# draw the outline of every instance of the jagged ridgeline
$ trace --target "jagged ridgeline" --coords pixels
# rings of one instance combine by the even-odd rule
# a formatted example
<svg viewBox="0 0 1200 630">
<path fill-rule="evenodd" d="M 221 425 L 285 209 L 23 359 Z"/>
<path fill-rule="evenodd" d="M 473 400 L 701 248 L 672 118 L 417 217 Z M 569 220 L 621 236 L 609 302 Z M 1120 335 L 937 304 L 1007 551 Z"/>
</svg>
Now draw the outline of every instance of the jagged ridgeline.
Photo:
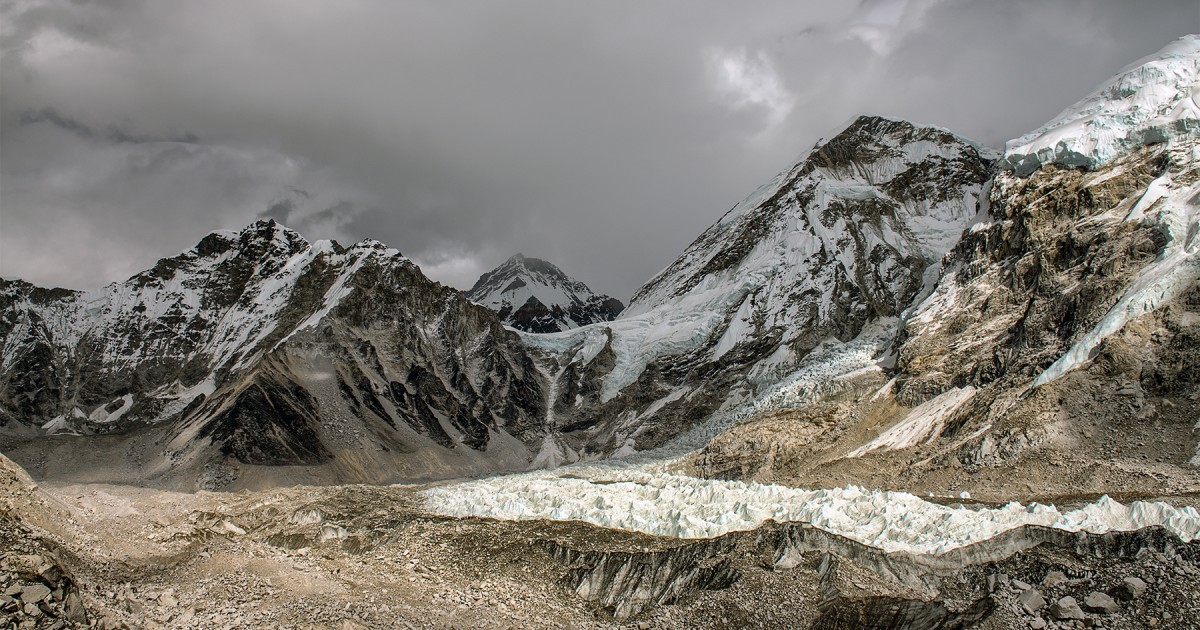
<svg viewBox="0 0 1200 630">
<path fill-rule="evenodd" d="M 397 251 L 376 242 L 311 242 L 272 221 L 207 236 L 194 248 L 124 282 L 85 292 L 38 288 L 18 280 L 0 281 L 0 448 L 38 476 L 196 487 L 434 479 L 546 466 L 673 445 L 698 448 L 746 414 L 805 409 L 812 419 L 754 434 L 754 422 L 722 435 L 694 464 L 704 476 L 753 476 L 773 461 L 824 462 L 811 449 L 833 445 L 828 457 L 859 461 L 947 434 L 973 463 L 1022 448 L 1042 420 L 1008 422 L 1024 409 L 1048 417 L 1069 404 L 1072 390 L 1040 388 L 1102 355 L 1145 312 L 1158 319 L 1153 356 L 1137 360 L 1163 369 L 1118 372 L 1179 403 L 1195 385 L 1196 205 L 1197 78 L 1200 39 L 1190 36 L 1120 76 L 1043 128 L 1012 142 L 1002 156 L 939 128 L 874 116 L 855 119 L 725 214 L 635 294 L 625 310 L 543 261 L 517 256 L 483 277 L 469 295 L 433 282 Z M 963 409 L 987 426 L 966 428 Z M 1128 352 L 1111 353 L 1114 364 L 1131 364 Z M 963 446 L 957 433 L 991 443 Z M 847 464 L 851 480 L 868 474 Z M 1024 394 L 1040 390 L 1057 404 Z"/>
<path fill-rule="evenodd" d="M 279 474 L 328 481 L 431 478 L 528 467 L 655 446 L 717 413 L 725 401 L 752 395 L 795 367 L 825 336 L 849 341 L 872 321 L 894 317 L 919 291 L 924 275 L 975 213 L 989 162 L 975 146 L 944 131 L 881 118 L 860 118 L 714 224 L 679 260 L 639 291 L 626 315 L 614 321 L 582 326 L 552 336 L 520 335 L 502 324 L 521 309 L 498 314 L 429 279 L 397 251 L 370 240 L 346 248 L 328 240 L 309 244 L 299 234 L 267 220 L 239 232 L 214 232 L 190 250 L 122 283 L 91 292 L 40 289 L 16 280 L 2 284 L 4 371 L 0 392 L 7 449 L 40 474 L 66 474 L 114 466 L 104 448 L 131 449 L 139 455 L 120 476 L 187 484 L 267 483 Z M 542 260 L 516 257 L 481 280 L 471 297 L 515 295 L 536 280 L 607 316 L 618 308 Z M 105 445 L 58 461 L 32 453 L 73 453 L 84 444 Z M 282 465 L 306 470 L 272 471 Z"/>
<path fill-rule="evenodd" d="M 726 431 L 692 459 L 695 474 L 809 485 L 865 484 L 916 489 L 970 486 L 973 495 L 999 499 L 1042 492 L 1052 496 L 1082 493 L 1170 494 L 1199 483 L 1200 449 L 1195 428 L 1200 412 L 1200 132 L 1200 37 L 1188 36 L 1129 67 L 1042 127 L 1010 142 L 989 183 L 986 210 L 956 239 L 930 292 L 902 316 L 902 328 L 884 359 L 847 365 L 861 370 L 833 397 L 814 396 L 800 388 L 784 392 L 755 417 Z"/>
<path fill-rule="evenodd" d="M 519 466 L 527 459 L 521 441 L 540 437 L 545 386 L 516 334 L 501 325 L 494 313 L 469 301 L 459 292 L 430 281 L 402 254 L 370 240 L 345 248 L 332 241 L 306 242 L 299 234 L 266 220 L 241 231 L 212 233 L 192 249 L 122 283 L 91 292 L 40 289 L 16 280 L 0 284 L 3 306 L 4 373 L 0 384 L 3 430 L 10 444 L 32 438 L 31 450 L 72 455 L 65 461 L 46 463 L 54 470 L 122 468 L 123 451 L 137 454 L 123 475 L 204 478 L 209 485 L 227 483 L 242 467 L 314 466 L 314 480 L 422 477 Z"/>
</svg>

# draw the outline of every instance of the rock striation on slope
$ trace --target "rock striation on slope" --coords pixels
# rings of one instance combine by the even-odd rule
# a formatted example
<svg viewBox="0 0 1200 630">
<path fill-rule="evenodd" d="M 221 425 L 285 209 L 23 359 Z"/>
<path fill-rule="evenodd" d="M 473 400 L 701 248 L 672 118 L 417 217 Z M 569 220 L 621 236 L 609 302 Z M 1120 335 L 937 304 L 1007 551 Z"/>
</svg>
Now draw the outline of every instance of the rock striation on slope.
<svg viewBox="0 0 1200 630">
<path fill-rule="evenodd" d="M 623 304 L 615 298 L 594 293 L 587 285 L 570 277 L 554 265 L 546 261 L 517 254 L 494 269 L 482 275 L 466 295 L 473 301 L 496 311 L 505 324 L 526 332 L 541 333 L 557 332 L 614 319 L 623 309 Z"/>
</svg>

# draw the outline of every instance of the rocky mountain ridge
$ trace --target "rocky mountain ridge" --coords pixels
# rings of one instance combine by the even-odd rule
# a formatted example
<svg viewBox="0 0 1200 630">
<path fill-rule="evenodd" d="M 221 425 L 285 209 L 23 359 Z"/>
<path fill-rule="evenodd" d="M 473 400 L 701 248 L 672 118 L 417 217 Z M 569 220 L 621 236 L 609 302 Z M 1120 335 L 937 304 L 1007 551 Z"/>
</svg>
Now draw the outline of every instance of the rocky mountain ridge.
<svg viewBox="0 0 1200 630">
<path fill-rule="evenodd" d="M 286 483 L 432 479 L 549 466 L 670 446 L 678 452 L 705 446 L 688 464 L 705 476 L 803 480 L 818 486 L 891 469 L 878 463 L 913 456 L 959 481 L 957 468 L 1004 460 L 1051 437 L 1101 430 L 1054 425 L 1061 414 L 1096 414 L 1060 382 L 1102 365 L 1115 391 L 1153 392 L 1177 442 L 1195 443 L 1182 421 L 1194 408 L 1197 259 L 1197 117 L 1189 106 L 1200 69 L 1200 38 L 1173 44 L 999 155 L 941 129 L 873 115 L 856 119 L 728 212 L 637 293 L 617 319 L 537 335 L 505 327 L 502 297 L 536 293 L 524 276 L 584 296 L 558 269 L 521 257 L 480 279 L 475 301 L 501 297 L 500 314 L 428 279 L 397 251 L 371 240 L 349 246 L 305 239 L 271 221 L 208 236 L 194 248 L 122 283 L 91 292 L 41 289 L 16 280 L 0 283 L 0 447 L 37 475 L 221 488 Z M 1110 122 L 1125 124 L 1115 141 Z M 1122 342 L 1147 351 L 1115 350 Z"/>
<path fill-rule="evenodd" d="M 34 434 L 52 433 L 28 446 L 49 466 L 114 467 L 110 474 L 221 486 L 252 467 L 309 466 L 328 469 L 318 479 L 440 475 L 482 464 L 483 468 L 521 466 L 520 438 L 539 425 L 542 383 L 515 333 L 504 329 L 492 312 L 467 300 L 460 292 L 432 282 L 397 251 L 370 240 L 345 248 L 330 240 L 309 244 L 298 234 L 271 221 L 261 221 L 238 233 L 214 233 L 185 254 L 163 260 L 153 269 L 95 292 L 46 291 L 18 281 L 3 284 L 3 379 L 0 384 L 3 431 L 13 444 Z M 130 471 L 82 456 L 55 463 L 54 450 L 73 451 L 72 440 L 114 435 L 133 456 Z M 486 450 L 498 427 L 513 443 L 476 458 L 469 454 Z M 457 463 L 441 464 L 438 453 Z"/>
<path fill-rule="evenodd" d="M 1188 105 L 1200 91 L 1200 37 L 1189 36 L 1123 72 L 1098 91 L 1066 110 L 1044 129 L 1010 143 L 988 187 L 985 210 L 943 260 L 938 284 L 904 316 L 893 359 L 846 365 L 855 382 L 833 396 L 813 397 L 801 388 L 785 387 L 746 421 L 727 430 L 690 461 L 699 474 L 813 485 L 863 483 L 923 491 L 970 490 L 971 495 L 998 499 L 1038 491 L 1049 497 L 1120 491 L 1134 496 L 1186 492 L 1200 487 L 1200 443 L 1193 424 L 1199 415 L 1200 307 L 1200 117 Z M 1041 156 L 1031 172 L 1029 155 Z M 1031 142 L 1050 149 L 1031 151 Z"/>
<path fill-rule="evenodd" d="M 465 293 L 471 300 L 496 311 L 505 324 L 526 332 L 541 333 L 557 332 L 614 319 L 623 309 L 623 304 L 617 299 L 595 293 L 583 283 L 570 277 L 554 265 L 543 260 L 516 254 L 494 269 L 482 275 L 473 287 Z"/>
<path fill-rule="evenodd" d="M 980 200 L 991 162 L 988 152 L 944 130 L 876 116 L 862 116 L 829 139 L 820 142 L 796 164 L 736 206 L 695 241 L 678 260 L 639 290 L 618 320 L 525 342 L 554 355 L 559 376 L 554 412 L 575 422 L 562 428 L 556 448 L 566 461 L 603 452 L 644 450 L 658 446 L 710 420 L 718 421 L 738 406 L 755 399 L 807 364 L 823 371 L 838 355 L 886 352 L 901 313 L 935 278 L 939 259 L 980 211 Z M 851 341 L 869 338 L 871 347 L 850 348 Z"/>
</svg>

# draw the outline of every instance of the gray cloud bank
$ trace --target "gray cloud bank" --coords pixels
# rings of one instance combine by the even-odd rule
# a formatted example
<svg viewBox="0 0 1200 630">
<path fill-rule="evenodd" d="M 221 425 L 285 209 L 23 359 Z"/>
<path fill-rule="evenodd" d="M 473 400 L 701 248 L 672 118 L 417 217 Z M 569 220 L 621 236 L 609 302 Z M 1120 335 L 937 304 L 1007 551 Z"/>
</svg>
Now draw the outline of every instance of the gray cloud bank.
<svg viewBox="0 0 1200 630">
<path fill-rule="evenodd" d="M 938 124 L 994 147 L 1039 125 L 1121 68 L 1200 26 L 1196 1 L 873 0 L 862 2 L 544 2 L 209 0 L 195 2 L 4 0 L 0 5 L 0 274 L 46 285 L 94 287 L 119 279 L 189 247 L 210 229 L 240 227 L 261 216 L 274 217 L 314 238 L 375 238 L 402 249 L 434 278 L 461 287 L 516 251 L 551 260 L 595 289 L 625 299 L 722 213 L 856 113 L 872 112 Z"/>
</svg>

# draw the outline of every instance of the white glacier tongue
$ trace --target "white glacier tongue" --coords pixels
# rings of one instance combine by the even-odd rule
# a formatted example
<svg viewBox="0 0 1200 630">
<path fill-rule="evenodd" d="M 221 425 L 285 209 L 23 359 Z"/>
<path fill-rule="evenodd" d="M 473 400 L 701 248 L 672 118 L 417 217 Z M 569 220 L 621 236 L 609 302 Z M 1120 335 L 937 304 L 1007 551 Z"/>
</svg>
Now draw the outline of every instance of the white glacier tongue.
<svg viewBox="0 0 1200 630">
<path fill-rule="evenodd" d="M 1006 143 L 1004 163 L 1023 177 L 1047 162 L 1093 168 L 1134 147 L 1157 142 L 1168 142 L 1181 135 L 1196 134 L 1200 124 L 1200 35 L 1188 35 L 1170 44 L 1154 55 L 1138 61 L 1039 129 Z"/>
<path fill-rule="evenodd" d="M 884 449 L 893 450 L 906 448 L 934 438 L 940 435 L 947 420 L 960 408 L 972 399 L 977 391 L 975 387 L 969 385 L 962 388 L 953 388 L 913 409 L 907 416 L 874 439 L 849 453 L 846 457 L 860 457 L 876 449 Z"/>
<path fill-rule="evenodd" d="M 1176 508 L 1162 502 L 1134 502 L 1126 507 L 1106 496 L 1079 509 L 1064 512 L 1052 505 L 1010 503 L 1001 507 L 975 509 L 936 504 L 904 492 L 872 491 L 853 486 L 821 490 L 806 490 L 776 485 L 703 479 L 614 465 L 588 465 L 498 477 L 424 490 L 427 507 L 436 512 L 459 517 L 476 516 L 509 519 L 581 520 L 605 527 L 682 538 L 704 538 L 757 527 L 766 521 L 802 522 L 889 552 L 903 551 L 920 554 L 935 554 L 986 540 L 1010 529 L 1025 525 L 1040 525 L 1071 531 L 1105 532 L 1161 525 L 1187 542 L 1200 536 L 1200 513 L 1193 507 Z"/>
</svg>

